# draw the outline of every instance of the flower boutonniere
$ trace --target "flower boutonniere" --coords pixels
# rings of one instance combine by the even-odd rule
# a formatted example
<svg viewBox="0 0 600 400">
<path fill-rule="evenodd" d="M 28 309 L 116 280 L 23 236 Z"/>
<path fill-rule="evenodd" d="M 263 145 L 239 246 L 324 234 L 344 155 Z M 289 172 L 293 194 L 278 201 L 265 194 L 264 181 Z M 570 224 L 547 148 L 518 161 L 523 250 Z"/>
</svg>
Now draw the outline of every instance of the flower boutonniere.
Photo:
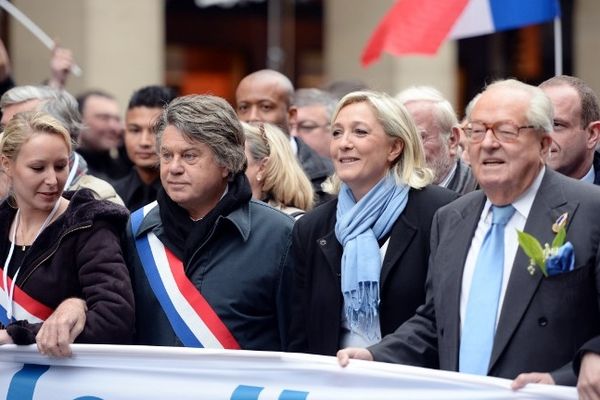
<svg viewBox="0 0 600 400">
<path fill-rule="evenodd" d="M 517 230 L 519 245 L 530 259 L 530 263 L 527 269 L 532 276 L 537 266 L 545 277 L 557 275 L 574 269 L 574 252 L 572 244 L 568 242 L 565 243 L 566 237 L 566 233 L 567 213 L 563 213 L 553 225 L 552 229 L 556 234 L 551 246 L 547 242 L 543 247 L 537 239 L 531 235 L 525 232 Z"/>
</svg>

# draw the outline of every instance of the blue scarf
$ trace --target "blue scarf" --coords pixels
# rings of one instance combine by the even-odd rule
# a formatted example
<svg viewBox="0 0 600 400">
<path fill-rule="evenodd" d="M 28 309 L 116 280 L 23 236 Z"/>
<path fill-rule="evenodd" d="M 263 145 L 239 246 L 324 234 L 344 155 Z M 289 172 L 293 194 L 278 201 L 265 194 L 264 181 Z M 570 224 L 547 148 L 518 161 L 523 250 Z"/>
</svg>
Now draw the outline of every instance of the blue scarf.
<svg viewBox="0 0 600 400">
<path fill-rule="evenodd" d="M 379 296 L 379 281 L 382 262 L 378 240 L 388 233 L 404 209 L 408 200 L 409 187 L 405 185 L 397 185 L 393 177 L 389 174 L 380 181 L 357 203 L 349 187 L 343 183 L 338 197 L 335 232 L 337 238 L 343 247 L 343 253 L 341 265 L 341 288 L 344 299 L 344 310 L 352 332 L 362 332 L 370 339 L 378 338 L 380 334 L 373 323 L 378 316 Z"/>
</svg>

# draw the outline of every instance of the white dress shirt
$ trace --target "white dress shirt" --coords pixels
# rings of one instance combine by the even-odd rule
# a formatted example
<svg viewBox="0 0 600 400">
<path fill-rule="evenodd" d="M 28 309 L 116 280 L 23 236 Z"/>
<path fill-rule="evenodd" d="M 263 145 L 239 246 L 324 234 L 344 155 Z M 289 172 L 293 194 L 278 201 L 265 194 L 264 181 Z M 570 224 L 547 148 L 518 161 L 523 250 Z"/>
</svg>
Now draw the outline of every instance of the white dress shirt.
<svg viewBox="0 0 600 400">
<path fill-rule="evenodd" d="M 453 166 L 449 172 L 443 180 L 438 184 L 439 186 L 447 188 L 448 185 L 454 176 L 457 168 L 457 162 L 454 162 Z"/>
<path fill-rule="evenodd" d="M 592 165 L 590 169 L 587 173 L 587 174 L 583 176 L 580 180 L 584 182 L 587 182 L 593 184 L 594 182 L 595 174 L 595 170 L 593 164 Z"/>
<path fill-rule="evenodd" d="M 498 322 L 504 299 L 510 275 L 518 247 L 517 230 L 523 230 L 534 200 L 544 175 L 545 167 L 543 167 L 529 188 L 516 200 L 511 204 L 515 208 L 515 212 L 505 227 L 504 234 L 504 255 L 503 276 L 500 296 L 496 319 L 496 326 Z M 491 225 L 492 219 L 491 207 L 492 203 L 487 199 L 482 212 L 469 249 L 465 263 L 462 280 L 460 304 L 460 309 L 461 331 L 464 323 L 471 285 L 477 259 L 485 236 Z"/>
</svg>

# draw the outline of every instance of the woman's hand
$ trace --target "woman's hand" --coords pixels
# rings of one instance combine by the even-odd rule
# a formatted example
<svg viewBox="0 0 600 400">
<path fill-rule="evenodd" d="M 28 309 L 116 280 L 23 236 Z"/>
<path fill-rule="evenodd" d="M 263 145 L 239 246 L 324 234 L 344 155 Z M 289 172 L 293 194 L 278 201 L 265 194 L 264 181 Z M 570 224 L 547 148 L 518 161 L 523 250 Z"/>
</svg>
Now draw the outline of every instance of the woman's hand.
<svg viewBox="0 0 600 400">
<path fill-rule="evenodd" d="M 87 307 L 84 300 L 76 298 L 71 298 L 63 301 L 50 317 L 43 323 L 36 337 L 37 347 L 41 354 L 57 357 L 66 357 L 71 356 L 71 352 L 70 345 L 82 331 L 85 325 Z"/>
<path fill-rule="evenodd" d="M 7 344 L 13 344 L 13 340 L 12 339 L 5 329 L 0 329 L 0 345 Z"/>
</svg>

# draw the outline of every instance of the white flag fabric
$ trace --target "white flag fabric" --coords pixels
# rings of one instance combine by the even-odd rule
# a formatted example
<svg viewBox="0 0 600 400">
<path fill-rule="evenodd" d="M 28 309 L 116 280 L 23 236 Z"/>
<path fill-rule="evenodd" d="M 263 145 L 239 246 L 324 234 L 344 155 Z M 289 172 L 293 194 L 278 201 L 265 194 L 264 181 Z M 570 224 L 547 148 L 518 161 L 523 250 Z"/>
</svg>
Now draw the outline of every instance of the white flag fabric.
<svg viewBox="0 0 600 400">
<path fill-rule="evenodd" d="M 286 353 L 140 346 L 72 345 L 73 357 L 65 359 L 49 358 L 38 353 L 35 346 L 21 347 L 6 345 L 0 347 L 0 399 L 14 400 L 45 399 L 60 400 L 157 399 L 267 400 L 403 399 L 578 399 L 575 388 L 556 386 L 530 385 L 516 393 L 510 389 L 511 380 L 477 376 L 398 365 L 352 360 L 347 368 L 339 367 L 334 357 Z"/>
</svg>

